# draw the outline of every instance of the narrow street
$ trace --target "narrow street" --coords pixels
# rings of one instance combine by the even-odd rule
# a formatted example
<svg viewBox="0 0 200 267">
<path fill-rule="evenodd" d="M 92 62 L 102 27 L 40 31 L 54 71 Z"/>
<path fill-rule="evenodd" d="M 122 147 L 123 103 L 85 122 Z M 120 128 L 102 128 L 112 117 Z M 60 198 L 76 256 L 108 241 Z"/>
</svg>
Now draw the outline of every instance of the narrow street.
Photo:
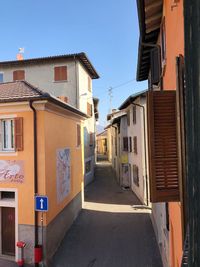
<svg viewBox="0 0 200 267">
<path fill-rule="evenodd" d="M 162 266 L 159 252 L 151 222 L 149 211 L 151 210 L 142 207 L 139 201 L 131 191 L 121 189 L 116 183 L 113 172 L 109 163 L 102 161 L 97 164 L 96 170 L 95 181 L 85 188 L 85 199 L 84 208 L 76 221 L 75 221 L 70 230 L 66 235 L 59 249 L 53 259 L 51 267 L 160 267 Z"/>
</svg>

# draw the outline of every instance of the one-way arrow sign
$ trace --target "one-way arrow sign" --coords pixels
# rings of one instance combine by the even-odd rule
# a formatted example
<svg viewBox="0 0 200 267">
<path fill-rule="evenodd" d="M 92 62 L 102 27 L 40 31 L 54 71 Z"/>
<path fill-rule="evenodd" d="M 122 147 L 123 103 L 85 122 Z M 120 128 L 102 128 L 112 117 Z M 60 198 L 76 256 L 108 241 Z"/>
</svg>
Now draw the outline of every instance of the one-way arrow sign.
<svg viewBox="0 0 200 267">
<path fill-rule="evenodd" d="M 41 211 L 45 212 L 48 211 L 48 197 L 46 196 L 35 196 L 35 210 L 37 211 Z"/>
</svg>

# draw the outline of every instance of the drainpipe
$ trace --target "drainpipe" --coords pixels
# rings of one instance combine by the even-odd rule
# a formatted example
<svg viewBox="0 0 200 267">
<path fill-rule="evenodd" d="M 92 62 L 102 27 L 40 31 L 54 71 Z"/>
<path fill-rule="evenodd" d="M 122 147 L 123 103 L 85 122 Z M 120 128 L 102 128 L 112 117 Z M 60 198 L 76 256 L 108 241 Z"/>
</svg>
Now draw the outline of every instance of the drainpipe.
<svg viewBox="0 0 200 267">
<path fill-rule="evenodd" d="M 78 85 L 79 84 L 78 79 L 77 70 L 78 72 L 77 67 L 77 63 L 76 56 L 74 56 L 75 68 L 75 75 L 76 89 L 76 108 L 79 109 L 80 109 L 79 93 Z"/>
<path fill-rule="evenodd" d="M 146 203 L 147 201 L 146 205 L 149 206 L 149 201 L 148 186 L 147 170 L 147 158 L 146 143 L 146 132 L 145 117 L 145 107 L 142 105 L 132 102 L 131 104 L 139 107 L 142 108 L 143 115 L 143 119 L 144 135 L 144 152 L 145 156 L 144 154 L 145 171 L 145 176 L 146 192 Z"/>
<path fill-rule="evenodd" d="M 33 106 L 33 101 L 29 101 L 29 105 L 33 112 L 33 121 L 34 139 L 34 195 L 37 195 L 38 191 L 38 178 L 37 173 L 38 175 L 37 155 L 37 115 L 36 110 Z M 38 245 L 38 213 L 39 212 L 35 211 L 34 221 L 35 233 L 35 249 Z M 39 266 L 38 263 L 35 263 L 35 267 L 37 267 Z"/>
</svg>

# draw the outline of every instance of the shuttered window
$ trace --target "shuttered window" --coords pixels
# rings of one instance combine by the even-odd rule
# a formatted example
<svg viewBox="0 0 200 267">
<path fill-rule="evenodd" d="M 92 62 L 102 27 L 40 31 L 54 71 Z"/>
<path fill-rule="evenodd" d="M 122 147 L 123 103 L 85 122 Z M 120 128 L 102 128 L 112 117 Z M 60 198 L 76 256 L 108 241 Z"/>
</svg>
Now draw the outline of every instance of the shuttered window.
<svg viewBox="0 0 200 267">
<path fill-rule="evenodd" d="M 87 114 L 88 116 L 92 116 L 92 105 L 89 103 L 87 103 Z"/>
<path fill-rule="evenodd" d="M 123 151 L 128 151 L 128 137 L 123 137 Z"/>
<path fill-rule="evenodd" d="M 93 139 L 93 133 L 90 133 L 90 146 L 93 146 L 93 142 L 94 144 Z M 108 141 L 106 139 L 105 139 L 105 141 Z M 107 144 L 104 145 L 107 146 Z M 106 143 L 106 142 L 105 142 L 105 143 Z"/>
<path fill-rule="evenodd" d="M 159 81 L 160 83 L 161 69 L 161 62 L 160 47 L 156 47 L 151 50 L 150 56 L 151 72 L 151 84 L 154 85 L 158 85 Z"/>
<path fill-rule="evenodd" d="M 130 126 L 130 110 L 128 110 L 127 113 L 127 125 Z"/>
<path fill-rule="evenodd" d="M 81 143 L 81 127 L 78 123 L 77 125 L 77 147 L 79 147 Z"/>
<path fill-rule="evenodd" d="M 66 81 L 67 79 L 67 66 L 57 66 L 59 67 L 54 67 L 54 81 Z"/>
<path fill-rule="evenodd" d="M 148 133 L 149 155 L 150 188 L 151 190 L 151 202 L 162 202 L 179 201 L 178 163 L 177 148 L 177 140 L 176 117 L 176 91 L 148 91 Z"/>
<path fill-rule="evenodd" d="M 132 152 L 132 137 L 129 137 L 129 152 Z"/>
<path fill-rule="evenodd" d="M 133 124 L 136 124 L 136 106 L 134 104 L 133 108 L 132 112 L 133 110 Z"/>
<path fill-rule="evenodd" d="M 138 153 L 137 146 L 137 136 L 134 136 L 133 138 L 134 152 L 136 155 Z"/>
<path fill-rule="evenodd" d="M 25 80 L 25 71 L 23 70 L 15 70 L 17 71 L 13 71 L 13 81 L 16 81 Z"/>
<path fill-rule="evenodd" d="M 138 187 L 139 185 L 139 175 L 138 166 L 137 165 L 133 165 L 133 181 Z"/>
<path fill-rule="evenodd" d="M 18 117 L 14 119 L 14 124 L 15 140 L 15 150 L 18 151 L 22 151 L 23 149 L 23 119 L 22 117 Z"/>
<path fill-rule="evenodd" d="M 88 75 L 88 91 L 92 92 L 91 91 L 91 79 Z"/>
</svg>

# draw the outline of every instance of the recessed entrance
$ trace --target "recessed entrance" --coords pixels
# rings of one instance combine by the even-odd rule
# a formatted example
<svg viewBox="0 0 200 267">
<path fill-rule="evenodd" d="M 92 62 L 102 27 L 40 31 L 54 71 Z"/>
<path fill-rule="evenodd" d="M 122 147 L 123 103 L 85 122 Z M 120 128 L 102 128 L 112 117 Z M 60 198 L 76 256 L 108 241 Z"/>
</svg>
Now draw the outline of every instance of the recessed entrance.
<svg viewBox="0 0 200 267">
<path fill-rule="evenodd" d="M 15 208 L 9 207 L 2 207 L 1 210 L 1 226 L 2 244 L 2 253 L 3 255 L 7 255 L 14 256 L 15 254 Z"/>
</svg>

